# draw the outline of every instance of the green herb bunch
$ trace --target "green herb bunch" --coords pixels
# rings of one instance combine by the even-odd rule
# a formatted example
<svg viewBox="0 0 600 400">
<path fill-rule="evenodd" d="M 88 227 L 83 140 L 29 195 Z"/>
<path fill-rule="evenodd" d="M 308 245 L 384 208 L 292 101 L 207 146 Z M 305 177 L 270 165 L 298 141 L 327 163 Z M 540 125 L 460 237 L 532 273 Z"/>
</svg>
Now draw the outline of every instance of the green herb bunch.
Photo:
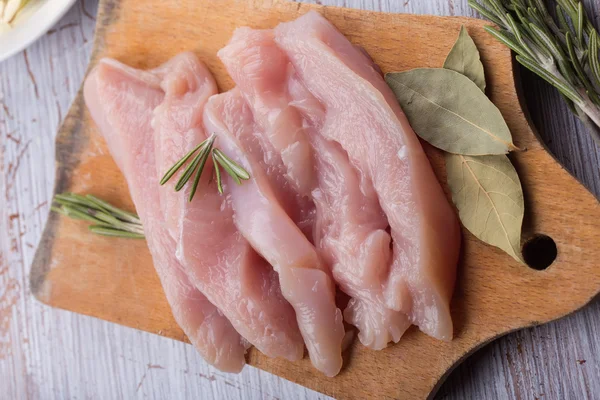
<svg viewBox="0 0 600 400">
<path fill-rule="evenodd" d="M 89 230 L 94 233 L 105 236 L 144 239 L 144 233 L 141 221 L 137 215 L 118 208 L 107 202 L 92 195 L 80 195 L 73 193 L 62 193 L 55 196 L 50 210 L 71 218 L 81 220 L 92 222 L 93 224 L 89 226 Z"/>
<path fill-rule="evenodd" d="M 556 0 L 556 18 L 551 15 L 543 0 L 469 0 L 469 5 L 500 27 L 485 27 L 488 32 L 517 53 L 517 61 L 558 89 L 572 111 L 586 126 L 596 142 L 600 147 L 600 65 L 599 54 L 600 40 L 598 32 L 590 21 L 581 2 L 576 0 Z"/>
<path fill-rule="evenodd" d="M 211 156 L 213 161 L 218 192 L 223 195 L 223 188 L 220 167 L 239 185 L 244 181 L 250 179 L 250 174 L 239 164 L 227 156 L 220 150 L 213 147 L 216 137 L 215 133 L 210 136 L 189 152 L 169 169 L 160 181 L 161 186 L 167 183 L 179 169 L 183 167 L 194 154 L 195 156 L 185 169 L 175 186 L 175 191 L 179 192 L 190 180 L 194 172 L 195 175 L 188 199 L 191 203 L 196 192 L 200 179 L 209 156 Z"/>
</svg>

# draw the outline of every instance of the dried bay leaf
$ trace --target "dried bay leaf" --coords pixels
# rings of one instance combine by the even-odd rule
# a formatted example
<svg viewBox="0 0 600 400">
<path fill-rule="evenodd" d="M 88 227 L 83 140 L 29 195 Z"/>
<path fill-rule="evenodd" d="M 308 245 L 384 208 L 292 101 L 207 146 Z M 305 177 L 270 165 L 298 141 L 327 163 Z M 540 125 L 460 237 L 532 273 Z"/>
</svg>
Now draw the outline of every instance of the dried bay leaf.
<svg viewBox="0 0 600 400">
<path fill-rule="evenodd" d="M 477 47 L 463 26 L 456 42 L 446 60 L 443 69 L 420 69 L 386 75 L 386 81 L 395 94 L 416 133 L 431 144 L 445 151 L 448 184 L 462 224 L 479 239 L 502 249 L 518 261 L 523 263 L 520 249 L 521 231 L 524 214 L 523 191 L 517 174 L 506 153 L 515 149 L 510 132 L 500 112 L 487 97 L 484 92 L 486 86 L 484 70 Z"/>
<path fill-rule="evenodd" d="M 444 68 L 455 71 L 467 77 L 471 80 L 483 91 L 485 92 L 486 84 L 484 68 L 480 58 L 480 54 L 473 40 L 468 33 L 465 27 L 462 26 L 459 36 L 453 47 L 447 57 L 444 64 Z"/>
<path fill-rule="evenodd" d="M 452 192 L 453 200 L 459 211 L 459 216 L 464 226 L 482 241 L 501 248 L 518 261 L 523 262 L 520 250 L 521 230 L 524 211 L 523 193 L 518 176 L 508 157 L 500 155 L 473 157 L 445 153 L 449 186 Z M 466 76 L 484 91 L 486 83 L 483 65 L 480 60 L 479 51 L 463 26 L 456 43 L 444 63 L 444 68 L 453 70 Z"/>
<path fill-rule="evenodd" d="M 386 81 L 394 93 L 416 133 L 422 138 L 434 146 L 451 153 L 469 155 L 505 154 L 518 148 L 512 143 L 511 133 L 499 110 L 488 98 L 475 83 L 465 76 L 449 69 L 426 68 L 386 74 Z"/>
<path fill-rule="evenodd" d="M 521 230 L 524 213 L 524 201 L 522 188 L 516 171 L 507 156 L 503 155 L 480 156 L 476 157 L 446 153 L 447 180 L 452 194 L 452 199 L 459 212 L 459 216 L 464 226 L 479 239 L 502 249 L 518 261 L 522 262 L 520 247 Z"/>
</svg>

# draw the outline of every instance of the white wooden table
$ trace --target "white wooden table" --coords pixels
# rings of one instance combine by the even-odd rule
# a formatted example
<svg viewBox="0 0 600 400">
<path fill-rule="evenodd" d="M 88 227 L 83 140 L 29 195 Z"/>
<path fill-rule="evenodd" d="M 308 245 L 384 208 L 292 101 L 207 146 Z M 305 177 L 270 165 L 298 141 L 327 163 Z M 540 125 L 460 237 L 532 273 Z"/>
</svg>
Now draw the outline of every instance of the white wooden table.
<svg viewBox="0 0 600 400">
<path fill-rule="evenodd" d="M 0 64 L 0 399 L 135 399 L 318 399 L 327 397 L 249 366 L 239 375 L 223 374 L 204 363 L 191 346 L 146 333 L 44 306 L 35 301 L 28 288 L 28 270 L 48 213 L 54 178 L 54 140 L 57 129 L 82 81 L 92 46 L 97 0 L 81 0 L 54 28 L 27 50 Z M 474 354 L 454 372 L 439 392 L 439 398 L 600 399 L 600 301 L 596 300 L 579 312 L 560 321 L 508 335 Z M 561 162 L 600 197 L 600 153 L 554 92 L 529 74 L 524 74 L 524 85 L 533 118 L 547 144 Z M 475 16 L 464 0 L 314 0 L 319 3 L 396 12 Z M 600 5 L 597 0 L 585 0 L 586 5 L 600 23 Z"/>
</svg>

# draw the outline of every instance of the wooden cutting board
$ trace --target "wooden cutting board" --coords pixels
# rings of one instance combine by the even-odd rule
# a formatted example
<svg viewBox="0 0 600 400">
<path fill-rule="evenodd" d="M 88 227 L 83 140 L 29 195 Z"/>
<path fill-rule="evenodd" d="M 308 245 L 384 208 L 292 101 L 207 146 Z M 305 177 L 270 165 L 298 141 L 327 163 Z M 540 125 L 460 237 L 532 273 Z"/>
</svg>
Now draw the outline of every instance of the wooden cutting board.
<svg viewBox="0 0 600 400">
<path fill-rule="evenodd" d="M 438 342 L 411 328 L 400 343 L 378 352 L 367 350 L 356 342 L 345 354 L 345 367 L 336 378 L 327 378 L 312 368 L 308 359 L 295 363 L 267 358 L 252 349 L 247 357 L 250 364 L 334 397 L 348 399 L 381 398 L 424 398 L 432 395 L 449 372 L 471 352 L 507 332 L 557 319 L 585 305 L 600 291 L 600 223 L 600 208 L 597 200 L 557 163 L 538 140 L 524 112 L 515 84 L 515 68 L 510 52 L 483 31 L 484 21 L 471 19 L 389 14 L 269 0 L 143 0 L 101 0 L 91 67 L 102 57 L 112 57 L 138 68 L 155 67 L 181 51 L 193 50 L 209 65 L 223 91 L 233 86 L 216 54 L 237 26 L 269 28 L 280 22 L 293 19 L 311 9 L 317 9 L 339 28 L 353 43 L 363 46 L 385 71 L 399 71 L 417 67 L 441 67 L 462 25 L 466 25 L 481 51 L 488 79 L 488 93 L 506 119 L 517 145 L 528 150 L 511 156 L 523 183 L 527 210 L 524 229 L 524 240 L 533 257 L 539 259 L 549 255 L 543 241 L 530 241 L 540 234 L 551 236 L 558 249 L 558 257 L 548 269 L 538 270 L 520 264 L 504 253 L 479 241 L 466 231 L 456 291 L 451 304 L 456 337 L 451 343 Z M 44 303 L 183 341 L 185 336 L 172 317 L 144 241 L 98 237 L 89 233 L 86 224 L 51 214 L 32 267 L 31 286 L 34 295 Z M 128 209 L 133 209 L 125 181 L 113 161 L 87 112 L 80 91 L 61 128 L 56 141 L 56 193 L 68 191 L 93 194 Z M 440 182 L 445 182 L 445 168 L 440 151 L 425 146 Z"/>
</svg>

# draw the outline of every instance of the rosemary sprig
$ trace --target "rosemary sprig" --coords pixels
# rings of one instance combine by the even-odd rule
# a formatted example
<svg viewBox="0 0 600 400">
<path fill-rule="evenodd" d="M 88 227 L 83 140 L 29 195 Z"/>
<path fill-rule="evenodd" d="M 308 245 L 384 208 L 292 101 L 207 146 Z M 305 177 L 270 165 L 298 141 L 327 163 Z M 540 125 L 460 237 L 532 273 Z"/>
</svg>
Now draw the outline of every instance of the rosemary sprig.
<svg viewBox="0 0 600 400">
<path fill-rule="evenodd" d="M 51 210 L 71 218 L 88 221 L 94 223 L 88 227 L 94 233 L 106 236 L 129 238 L 144 238 L 144 233 L 141 221 L 137 215 L 122 210 L 92 195 L 86 195 L 84 196 L 73 193 L 63 193 L 55 196 Z"/>
<path fill-rule="evenodd" d="M 94 233 L 107 236 L 130 238 L 145 238 L 141 221 L 137 215 L 120 209 L 92 195 L 81 195 L 73 193 L 64 193 L 55 195 L 51 209 L 53 211 L 59 213 L 70 218 L 88 221 L 94 223 L 88 227 Z M 226 171 L 234 180 L 237 184 L 241 184 L 243 180 L 251 179 L 249 173 L 241 166 L 228 157 L 221 151 L 213 147 L 215 140 L 214 134 L 193 149 L 167 171 L 159 183 L 163 185 L 196 154 L 185 170 L 175 186 L 175 191 L 180 191 L 191 178 L 195 174 L 189 200 L 191 201 L 197 189 L 202 172 L 209 157 L 213 160 L 218 189 L 221 194 L 223 193 L 220 168 Z"/>
<path fill-rule="evenodd" d="M 598 54 L 600 45 L 599 34 L 589 19 L 581 2 L 577 0 L 556 0 L 556 20 L 549 12 L 543 0 L 469 0 L 469 5 L 485 17 L 496 24 L 499 28 L 488 26 L 486 30 L 504 44 L 517 53 L 517 61 L 558 89 L 572 111 L 585 124 L 594 140 L 600 147 L 600 62 Z"/>
<path fill-rule="evenodd" d="M 240 165 L 227 156 L 220 150 L 213 147 L 216 136 L 213 134 L 189 152 L 169 169 L 160 181 L 160 185 L 163 185 L 169 181 L 177 171 L 183 167 L 194 154 L 197 154 L 187 166 L 175 186 L 175 190 L 179 191 L 190 181 L 191 177 L 195 174 L 188 200 L 191 202 L 196 192 L 199 182 L 206 163 L 209 157 L 212 159 L 219 193 L 223 194 L 222 178 L 220 168 L 222 168 L 237 184 L 241 184 L 243 180 L 251 179 L 249 173 Z"/>
</svg>

